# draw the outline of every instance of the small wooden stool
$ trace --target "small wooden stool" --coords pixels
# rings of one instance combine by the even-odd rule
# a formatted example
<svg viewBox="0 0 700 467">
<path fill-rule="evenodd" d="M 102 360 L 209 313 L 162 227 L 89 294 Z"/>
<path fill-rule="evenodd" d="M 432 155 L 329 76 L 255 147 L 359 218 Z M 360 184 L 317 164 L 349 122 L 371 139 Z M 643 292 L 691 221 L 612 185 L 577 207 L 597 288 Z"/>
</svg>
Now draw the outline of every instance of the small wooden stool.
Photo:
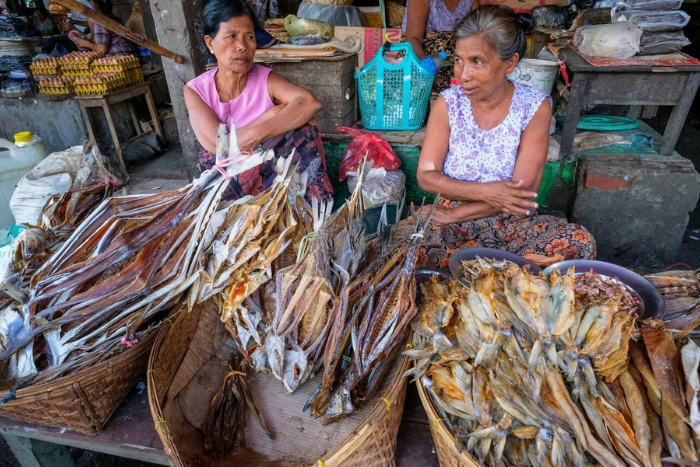
<svg viewBox="0 0 700 467">
<path fill-rule="evenodd" d="M 142 82 L 120 90 L 105 94 L 99 95 L 80 95 L 75 97 L 79 104 L 86 124 L 91 143 L 96 143 L 94 132 L 89 114 L 87 109 L 93 107 L 99 107 L 103 108 L 114 144 L 119 166 L 123 173 L 128 174 L 123 160 L 121 145 L 118 139 L 111 112 L 111 105 L 121 102 L 126 101 L 137 135 L 143 134 L 131 99 L 144 95 L 149 111 L 155 132 L 160 139 L 161 143 L 165 143 L 164 135 L 159 120 L 148 82 Z"/>
</svg>

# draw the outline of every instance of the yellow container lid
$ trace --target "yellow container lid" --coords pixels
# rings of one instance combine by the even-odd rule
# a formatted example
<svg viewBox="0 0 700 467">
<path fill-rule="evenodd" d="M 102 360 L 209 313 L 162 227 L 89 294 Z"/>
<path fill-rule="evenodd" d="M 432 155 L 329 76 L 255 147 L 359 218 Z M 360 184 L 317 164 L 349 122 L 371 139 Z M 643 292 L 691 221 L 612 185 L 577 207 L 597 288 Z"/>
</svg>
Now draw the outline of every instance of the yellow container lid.
<svg viewBox="0 0 700 467">
<path fill-rule="evenodd" d="M 33 140 L 33 136 L 31 132 L 27 131 L 26 131 L 15 133 L 14 136 L 15 143 L 23 143 L 30 142 Z"/>
</svg>

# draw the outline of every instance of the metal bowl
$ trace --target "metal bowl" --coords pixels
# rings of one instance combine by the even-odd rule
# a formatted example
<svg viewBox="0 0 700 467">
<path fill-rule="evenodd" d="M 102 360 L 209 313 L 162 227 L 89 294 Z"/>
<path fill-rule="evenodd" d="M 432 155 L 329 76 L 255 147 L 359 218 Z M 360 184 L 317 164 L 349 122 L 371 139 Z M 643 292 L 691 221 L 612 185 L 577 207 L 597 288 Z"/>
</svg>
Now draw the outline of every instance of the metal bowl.
<svg viewBox="0 0 700 467">
<path fill-rule="evenodd" d="M 461 277 L 462 267 L 462 261 L 467 261 L 474 260 L 478 257 L 500 261 L 505 260 L 510 261 L 522 267 L 529 266 L 529 271 L 533 274 L 538 274 L 542 269 L 536 264 L 516 254 L 508 252 L 503 250 L 491 248 L 464 248 L 453 254 L 450 258 L 448 263 L 448 267 L 453 277 L 463 284 Z"/>
<path fill-rule="evenodd" d="M 554 270 L 559 270 L 562 275 L 566 273 L 570 267 L 575 266 L 575 274 L 581 274 L 588 271 L 592 271 L 600 275 L 616 279 L 628 287 L 639 296 L 644 308 L 642 314 L 641 319 L 652 318 L 663 318 L 665 311 L 665 304 L 663 298 L 658 290 L 645 278 L 625 268 L 607 262 L 592 260 L 567 260 L 550 265 L 542 271 L 543 275 L 548 276 Z"/>
</svg>

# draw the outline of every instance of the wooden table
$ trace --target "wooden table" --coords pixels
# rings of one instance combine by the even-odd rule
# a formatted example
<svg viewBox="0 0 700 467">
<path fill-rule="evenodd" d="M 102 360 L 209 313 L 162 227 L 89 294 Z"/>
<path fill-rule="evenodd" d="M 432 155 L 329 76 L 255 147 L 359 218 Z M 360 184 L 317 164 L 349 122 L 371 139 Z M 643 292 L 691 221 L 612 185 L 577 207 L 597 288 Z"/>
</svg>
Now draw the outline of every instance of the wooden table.
<svg viewBox="0 0 700 467">
<path fill-rule="evenodd" d="M 561 153 L 563 160 L 570 157 L 581 108 L 584 104 L 643 105 L 665 105 L 674 106 L 663 135 L 659 153 L 671 156 L 693 100 L 700 84 L 700 65 L 688 65 L 673 67 L 631 66 L 595 66 L 590 64 L 574 50 L 568 47 L 560 51 L 560 59 L 564 60 L 568 69 L 573 73 L 572 84 L 566 117 L 561 139 Z"/>
<path fill-rule="evenodd" d="M 142 391 L 134 390 L 128 395 L 125 401 L 115 412 L 105 426 L 104 431 L 94 437 L 75 432 L 51 428 L 0 417 L 0 433 L 5 439 L 22 467 L 76 467 L 67 450 L 68 446 L 161 465 L 169 465 L 169 461 L 154 427 L 148 403 L 147 391 L 144 386 Z M 439 467 L 426 415 L 414 387 L 410 383 L 402 422 L 400 427 L 396 455 L 396 467 Z"/>
<path fill-rule="evenodd" d="M 138 119 L 135 112 L 132 100 L 140 96 L 144 96 L 148 108 L 155 132 L 163 144 L 166 141 L 158 117 L 157 111 L 152 96 L 148 82 L 145 81 L 114 92 L 100 95 L 79 95 L 75 97 L 79 104 L 84 118 L 90 140 L 93 145 L 96 141 L 91 119 L 87 109 L 89 108 L 100 107 L 104 110 L 105 115 L 114 144 L 115 150 L 120 168 L 125 175 L 127 172 L 122 156 L 122 150 L 114 124 L 111 111 L 111 105 L 126 101 L 137 136 L 142 134 Z"/>
</svg>

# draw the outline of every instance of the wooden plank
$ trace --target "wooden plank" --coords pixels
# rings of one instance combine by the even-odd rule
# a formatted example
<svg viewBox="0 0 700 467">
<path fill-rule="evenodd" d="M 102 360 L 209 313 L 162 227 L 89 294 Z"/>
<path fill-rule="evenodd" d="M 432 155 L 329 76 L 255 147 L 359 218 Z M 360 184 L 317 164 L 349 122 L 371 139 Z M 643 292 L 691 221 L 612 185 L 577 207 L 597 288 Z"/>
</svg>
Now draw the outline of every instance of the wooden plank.
<svg viewBox="0 0 700 467">
<path fill-rule="evenodd" d="M 559 57 L 565 62 L 567 67 L 573 72 L 582 71 L 586 72 L 607 73 L 627 72 L 646 73 L 654 71 L 658 67 L 648 66 L 595 66 L 586 61 L 580 54 L 570 47 L 566 47 L 559 52 Z M 672 67 L 677 71 L 696 72 L 700 71 L 700 65 L 682 65 Z"/>
<path fill-rule="evenodd" d="M 584 74 L 588 77 L 586 87 L 582 92 L 582 104 L 595 105 L 599 104 L 636 105 L 674 105 L 684 99 L 684 89 L 691 73 L 684 72 L 661 74 L 647 72 L 593 73 L 585 72 L 578 75 Z"/>
<path fill-rule="evenodd" d="M 38 425 L 0 417 L 0 433 L 4 435 L 8 434 L 26 438 L 64 445 L 162 465 L 169 465 L 168 459 L 164 452 L 162 443 L 155 431 L 149 408 L 147 392 L 134 390 L 117 409 L 105 426 L 104 431 L 95 436 L 91 436 L 63 429 L 45 427 Z"/>
<path fill-rule="evenodd" d="M 179 64 L 184 63 L 184 57 L 176 53 L 171 51 L 157 43 L 152 41 L 141 35 L 137 34 L 118 22 L 109 18 L 98 11 L 94 10 L 75 0 L 55 0 L 55 2 L 78 13 L 95 22 L 103 26 L 111 31 L 128 39 L 160 55 L 170 59 Z"/>
<path fill-rule="evenodd" d="M 60 445 L 22 438 L 12 435 L 4 434 L 4 438 L 21 467 L 75 467 L 75 463 L 65 447 Z"/>
</svg>

